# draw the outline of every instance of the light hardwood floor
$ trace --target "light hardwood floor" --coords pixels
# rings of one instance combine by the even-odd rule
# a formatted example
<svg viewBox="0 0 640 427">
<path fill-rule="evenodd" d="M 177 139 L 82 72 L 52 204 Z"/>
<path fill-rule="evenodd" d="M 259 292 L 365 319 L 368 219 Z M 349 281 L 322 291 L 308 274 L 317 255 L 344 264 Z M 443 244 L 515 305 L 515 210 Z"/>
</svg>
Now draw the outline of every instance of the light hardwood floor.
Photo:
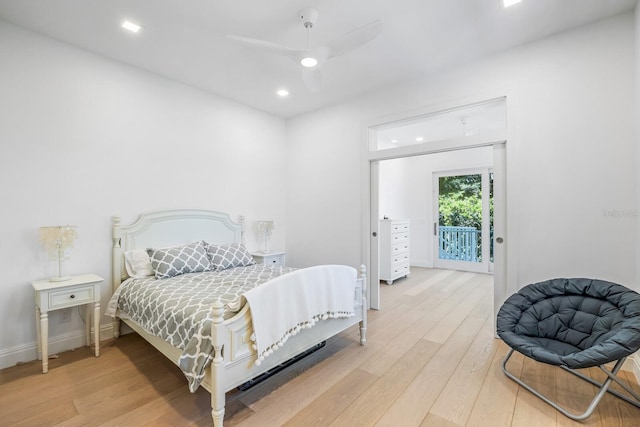
<svg viewBox="0 0 640 427">
<path fill-rule="evenodd" d="M 412 268 L 412 275 L 390 286 L 382 285 L 382 311 L 370 311 L 367 346 L 359 346 L 356 327 L 328 341 L 326 347 L 279 374 L 247 391 L 228 393 L 225 426 L 408 426 L 472 426 L 493 427 L 562 426 L 581 425 L 564 417 L 505 377 L 501 371 L 500 364 L 508 348 L 493 336 L 492 303 L 492 276 L 443 270 Z M 0 371 L 0 426 L 211 426 L 209 395 L 203 389 L 191 395 L 178 369 L 134 333 L 102 344 L 100 358 L 94 358 L 87 347 L 64 353 L 50 362 L 48 375 L 41 374 L 38 361 Z M 549 396 L 577 410 L 584 409 L 590 400 L 595 388 L 559 369 L 514 356 L 509 367 Z M 583 426 L 640 426 L 640 410 L 608 395 Z M 622 375 L 640 391 L 631 374 L 626 372 Z M 590 368 L 589 374 L 598 378 L 600 373 Z"/>
</svg>

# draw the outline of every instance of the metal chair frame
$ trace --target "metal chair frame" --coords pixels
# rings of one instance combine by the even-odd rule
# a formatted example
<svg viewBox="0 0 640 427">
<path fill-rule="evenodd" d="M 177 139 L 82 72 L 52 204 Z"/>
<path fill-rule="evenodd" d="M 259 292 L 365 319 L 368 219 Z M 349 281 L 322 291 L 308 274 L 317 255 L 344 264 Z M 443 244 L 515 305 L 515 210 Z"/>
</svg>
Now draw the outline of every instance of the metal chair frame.
<svg viewBox="0 0 640 427">
<path fill-rule="evenodd" d="M 599 390 L 589 405 L 584 413 L 578 415 L 571 413 L 540 393 L 508 371 L 506 367 L 507 363 L 514 352 L 514 349 L 510 349 L 502 364 L 502 369 L 505 375 L 518 384 L 569 418 L 578 421 L 588 418 L 593 412 L 605 394 L 608 392 L 621 399 L 639 408 L 640 408 L 640 394 L 637 393 L 616 375 L 621 368 L 626 358 L 626 357 L 619 359 L 610 371 L 602 365 L 597 366 L 607 375 L 607 379 L 601 383 L 592 379 L 573 369 L 560 365 L 561 368 L 586 381 L 599 388 Z M 634 398 L 632 398 L 609 388 L 612 382 L 616 382 L 618 384 Z"/>
</svg>

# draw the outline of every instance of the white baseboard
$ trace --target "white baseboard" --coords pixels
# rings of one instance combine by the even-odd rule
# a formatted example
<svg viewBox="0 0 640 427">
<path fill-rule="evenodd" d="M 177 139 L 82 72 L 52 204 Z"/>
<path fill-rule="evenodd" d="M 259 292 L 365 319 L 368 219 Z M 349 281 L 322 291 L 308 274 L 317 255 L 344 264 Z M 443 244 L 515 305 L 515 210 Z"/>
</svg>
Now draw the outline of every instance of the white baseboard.
<svg viewBox="0 0 640 427">
<path fill-rule="evenodd" d="M 100 341 L 101 341 L 107 340 L 115 338 L 113 336 L 113 323 L 110 322 L 109 324 L 105 325 L 100 325 Z"/>
<path fill-rule="evenodd" d="M 639 385 L 640 383 L 640 354 L 635 353 L 630 359 L 633 361 L 633 372 L 637 381 Z"/>
<path fill-rule="evenodd" d="M 410 266 L 420 267 L 425 268 L 433 268 L 433 263 L 425 262 L 427 261 L 411 261 Z"/>
<path fill-rule="evenodd" d="M 27 344 L 18 346 L 7 349 L 0 350 L 0 370 L 8 367 L 13 366 L 19 363 L 26 362 L 33 360 L 37 357 L 37 350 L 35 344 Z"/>
<path fill-rule="evenodd" d="M 37 343 L 35 342 L 0 350 L 0 369 L 7 368 L 22 363 L 30 362 L 37 359 Z M 64 334 L 49 338 L 48 345 L 48 351 L 49 355 L 71 350 L 81 347 L 86 345 L 84 331 L 75 332 Z M 113 338 L 113 328 L 111 323 L 100 326 L 100 339 L 101 341 Z M 93 336 L 93 330 L 90 335 Z"/>
</svg>

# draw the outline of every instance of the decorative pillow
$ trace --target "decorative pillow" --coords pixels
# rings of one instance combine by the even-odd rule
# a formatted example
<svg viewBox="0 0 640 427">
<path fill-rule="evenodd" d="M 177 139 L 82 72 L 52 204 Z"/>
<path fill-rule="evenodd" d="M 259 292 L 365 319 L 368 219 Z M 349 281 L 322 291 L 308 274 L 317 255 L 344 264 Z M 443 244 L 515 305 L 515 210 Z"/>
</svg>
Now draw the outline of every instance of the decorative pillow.
<svg viewBox="0 0 640 427">
<path fill-rule="evenodd" d="M 151 264 L 155 275 L 158 279 L 173 277 L 182 274 L 207 271 L 211 270 L 211 264 L 207 255 L 206 244 L 204 241 L 198 241 L 190 244 L 168 248 L 158 249 L 148 248 L 147 252 L 151 260 Z"/>
<path fill-rule="evenodd" d="M 212 270 L 219 271 L 234 267 L 246 266 L 255 264 L 253 258 L 246 248 L 242 245 L 237 243 L 231 244 L 214 245 L 208 244 L 207 247 L 207 252 L 211 262 Z"/>
<path fill-rule="evenodd" d="M 133 250 L 124 252 L 125 268 L 130 278 L 143 278 L 154 275 L 154 273 L 149 256 L 145 250 Z"/>
</svg>

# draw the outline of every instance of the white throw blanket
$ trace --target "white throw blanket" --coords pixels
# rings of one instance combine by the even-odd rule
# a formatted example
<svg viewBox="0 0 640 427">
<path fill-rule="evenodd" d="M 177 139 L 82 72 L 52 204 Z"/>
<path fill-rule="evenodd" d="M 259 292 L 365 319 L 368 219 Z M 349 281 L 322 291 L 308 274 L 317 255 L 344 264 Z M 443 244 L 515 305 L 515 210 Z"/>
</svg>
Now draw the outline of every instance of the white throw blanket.
<svg viewBox="0 0 640 427">
<path fill-rule="evenodd" d="M 255 365 L 260 365 L 262 361 L 274 351 L 283 346 L 290 336 L 296 335 L 300 330 L 314 326 L 316 322 L 327 319 L 351 317 L 355 314 L 353 310 L 355 286 L 357 271 L 351 267 L 339 265 L 322 265 L 297 270 L 271 280 L 247 292 L 243 295 L 249 304 L 254 332 L 252 339 L 258 355 Z"/>
</svg>

